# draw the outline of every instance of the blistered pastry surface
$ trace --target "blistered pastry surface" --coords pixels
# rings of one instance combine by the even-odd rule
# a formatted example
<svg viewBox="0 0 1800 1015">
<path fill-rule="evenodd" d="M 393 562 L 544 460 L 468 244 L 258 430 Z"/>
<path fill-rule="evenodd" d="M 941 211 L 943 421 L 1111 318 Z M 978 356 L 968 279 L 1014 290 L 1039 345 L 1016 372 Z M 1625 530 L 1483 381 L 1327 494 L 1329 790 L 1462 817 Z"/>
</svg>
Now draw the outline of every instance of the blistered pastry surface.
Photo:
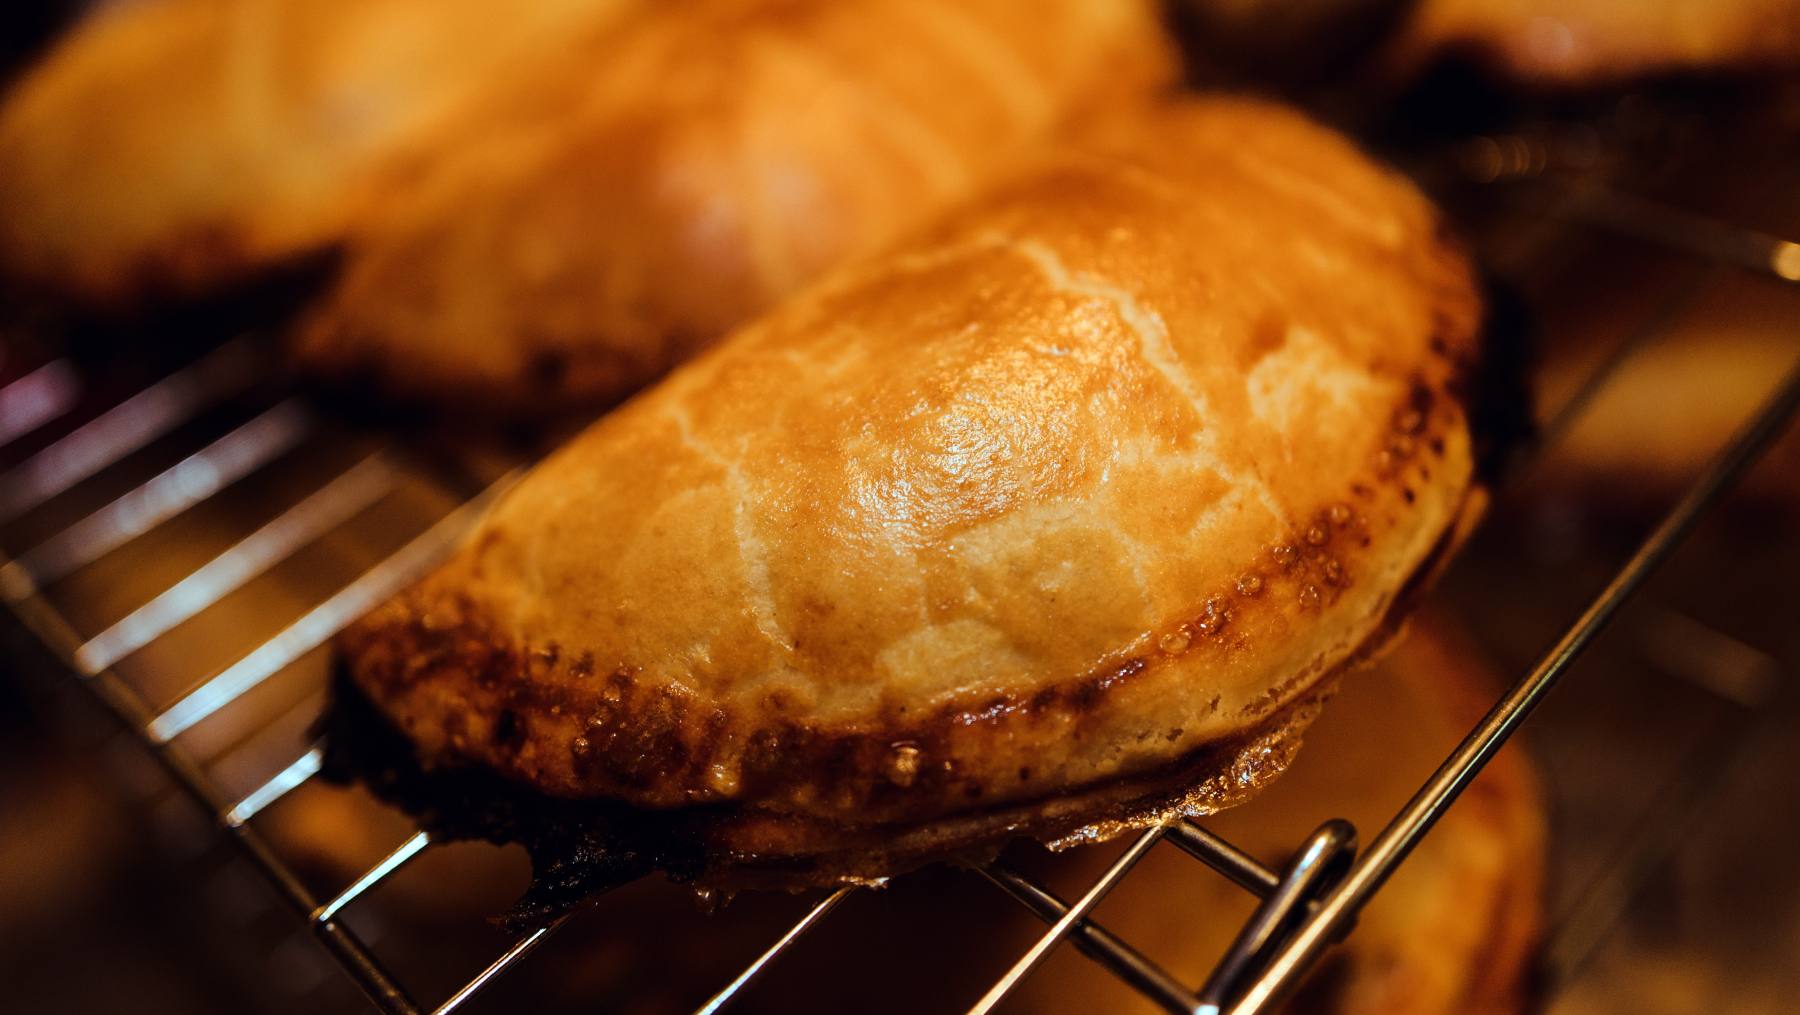
<svg viewBox="0 0 1800 1015">
<path fill-rule="evenodd" d="M 985 809 L 1151 771 L 1252 730 L 1391 629 L 1395 599 L 1448 545 L 1471 502 L 1471 450 L 1459 381 L 1474 354 L 1479 303 L 1469 270 L 1421 196 L 1332 134 L 1276 107 L 1234 100 L 1198 100 L 1110 124 L 1105 135 L 1062 151 L 892 252 L 835 275 L 600 422 L 521 482 L 449 565 L 354 627 L 341 642 L 351 674 L 431 760 L 478 763 L 554 796 L 604 796 L 655 807 L 724 801 L 823 820 L 905 821 Z"/>
</svg>

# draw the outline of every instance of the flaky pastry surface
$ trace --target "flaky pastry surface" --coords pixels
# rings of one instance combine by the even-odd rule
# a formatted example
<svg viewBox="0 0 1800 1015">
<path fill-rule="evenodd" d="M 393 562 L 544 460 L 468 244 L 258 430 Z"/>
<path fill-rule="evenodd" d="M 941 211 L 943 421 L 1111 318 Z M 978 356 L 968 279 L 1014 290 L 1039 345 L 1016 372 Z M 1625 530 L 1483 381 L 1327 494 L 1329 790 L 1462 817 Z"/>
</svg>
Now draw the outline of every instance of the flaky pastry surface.
<svg viewBox="0 0 1800 1015">
<path fill-rule="evenodd" d="M 1424 197 L 1335 135 L 1277 106 L 1206 98 L 1116 118 L 1083 143 L 1066 145 L 890 252 L 836 273 L 597 423 L 513 488 L 448 565 L 351 628 L 339 643 L 347 673 L 434 765 L 479 765 L 548 796 L 611 799 L 654 809 L 719 803 L 805 828 L 895 826 L 1037 807 L 1165 770 L 1252 737 L 1392 632 L 1404 595 L 1453 543 L 1478 498 L 1461 383 L 1476 351 L 1479 300 L 1470 270 Z"/>
</svg>

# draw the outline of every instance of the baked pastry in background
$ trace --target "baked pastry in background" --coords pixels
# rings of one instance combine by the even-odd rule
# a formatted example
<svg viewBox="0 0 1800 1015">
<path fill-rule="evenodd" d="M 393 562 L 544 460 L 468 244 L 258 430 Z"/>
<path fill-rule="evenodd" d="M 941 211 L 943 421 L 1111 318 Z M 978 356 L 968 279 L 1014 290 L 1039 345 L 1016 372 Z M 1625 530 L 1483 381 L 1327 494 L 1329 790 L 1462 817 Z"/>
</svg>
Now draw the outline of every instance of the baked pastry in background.
<svg viewBox="0 0 1800 1015">
<path fill-rule="evenodd" d="M 453 119 L 474 94 L 512 76 L 547 50 L 585 44 L 617 22 L 638 0 L 520 0 L 500 13 L 486 0 L 150 0 L 98 6 L 15 84 L 0 107 L 0 273 L 87 303 L 122 308 L 144 297 L 196 295 L 339 239 L 373 175 L 389 156 Z"/>
<path fill-rule="evenodd" d="M 483 767 L 541 794 L 695 811 L 708 870 L 819 880 L 884 873 L 959 846 L 1027 832 L 1051 838 L 1111 817 L 1115 831 L 1171 806 L 1203 812 L 1231 805 L 1282 767 L 1315 690 L 1382 648 L 1423 576 L 1450 552 L 1480 503 L 1462 391 L 1476 353 L 1480 302 L 1469 266 L 1422 195 L 1334 134 L 1277 105 L 1218 98 L 1118 113 L 889 252 L 834 274 L 588 429 L 516 486 L 443 569 L 353 626 L 340 641 L 348 674 L 433 765 Z"/>
<path fill-rule="evenodd" d="M 1542 914 L 1546 817 L 1527 755 L 1511 746 L 1499 753 L 1362 912 L 1351 935 L 1324 958 L 1283 1010 L 1311 1015 L 1498 1015 L 1525 1011 Z M 1373 671 L 1348 679 L 1306 735 L 1306 745 L 1288 772 L 1248 806 L 1206 820 L 1206 827 L 1275 866 L 1325 819 L 1343 816 L 1357 826 L 1365 843 L 1395 815 L 1496 699 L 1500 687 L 1453 621 L 1428 612 Z M 1174 849 L 1150 854 L 1109 897 L 1102 918 L 1108 929 L 1165 965 L 1179 979 L 1198 985 L 1221 956 L 1255 903 L 1248 894 Z M 1071 949 L 1066 949 L 1020 987 L 1017 1011 L 1149 1013 L 1161 1010 Z M 1109 856 L 1081 850 L 1059 861 L 1080 885 L 1099 875 Z"/>
<path fill-rule="evenodd" d="M 390 393 L 529 413 L 572 402 L 603 402 L 627 394 L 832 265 L 883 245 L 980 181 L 1023 145 L 1086 110 L 1110 110 L 1170 83 L 1176 64 L 1152 0 L 696 0 L 664 9 L 625 32 L 604 61 L 564 65 L 532 80 L 528 97 L 509 97 L 511 127 L 434 140 L 433 150 L 457 152 L 399 176 L 347 245 L 343 274 L 323 304 L 298 330 L 298 356 L 319 372 L 371 378 Z"/>
<path fill-rule="evenodd" d="M 1790 0 L 1434 0 L 1420 0 L 1391 46 L 1390 56 L 1397 67 L 1414 72 L 1444 58 L 1467 60 L 1489 73 L 1523 84 L 1550 87 L 1600 86 L 1651 75 L 1691 71 L 1751 70 L 1800 67 L 1800 4 Z"/>
<path fill-rule="evenodd" d="M 1573 495 L 1580 505 L 1633 510 L 1663 504 L 1692 483 L 1800 359 L 1800 346 L 1793 340 L 1793 322 L 1800 305 L 1789 288 L 1746 276 L 1722 276 L 1708 283 L 1685 313 L 1609 369 L 1604 382 L 1530 475 L 1540 491 Z M 1734 504 L 1776 507 L 1800 504 L 1800 439 L 1790 432 L 1738 483 Z M 1594 367 L 1589 356 L 1550 357 L 1538 382 L 1547 391 L 1573 391 L 1588 380 Z"/>
</svg>

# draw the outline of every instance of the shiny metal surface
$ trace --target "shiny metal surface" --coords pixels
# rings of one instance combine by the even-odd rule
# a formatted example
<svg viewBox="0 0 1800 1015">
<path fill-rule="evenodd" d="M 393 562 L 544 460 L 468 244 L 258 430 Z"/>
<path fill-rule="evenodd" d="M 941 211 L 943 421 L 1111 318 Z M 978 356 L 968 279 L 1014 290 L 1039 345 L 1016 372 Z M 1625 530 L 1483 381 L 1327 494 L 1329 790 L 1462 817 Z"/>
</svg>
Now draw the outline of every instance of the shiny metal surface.
<svg viewBox="0 0 1800 1015">
<path fill-rule="evenodd" d="M 737 995 L 747 987 L 804 934 L 847 897 L 852 888 L 844 887 L 831 892 L 812 907 L 785 933 L 742 972 L 696 1011 L 696 1015 L 712 1015 L 725 1009 Z"/>
<path fill-rule="evenodd" d="M 984 1014 L 994 1009 L 1021 980 L 1031 972 L 1092 910 L 1100 901 L 1165 834 L 1166 825 L 1159 825 L 1140 834 L 1100 877 L 1089 886 L 1075 903 L 1064 911 L 1044 934 L 1011 967 L 969 1011 Z"/>
<path fill-rule="evenodd" d="M 1170 1012 L 1181 1013 L 1194 1011 L 1200 1004 L 1198 997 L 1144 954 L 1094 921 L 1084 920 L 1074 926 L 1069 937 L 1078 949 Z M 1055 923 L 1069 911 L 1068 903 L 1029 877 L 997 861 L 979 868 L 981 873 L 1045 922 Z"/>
</svg>

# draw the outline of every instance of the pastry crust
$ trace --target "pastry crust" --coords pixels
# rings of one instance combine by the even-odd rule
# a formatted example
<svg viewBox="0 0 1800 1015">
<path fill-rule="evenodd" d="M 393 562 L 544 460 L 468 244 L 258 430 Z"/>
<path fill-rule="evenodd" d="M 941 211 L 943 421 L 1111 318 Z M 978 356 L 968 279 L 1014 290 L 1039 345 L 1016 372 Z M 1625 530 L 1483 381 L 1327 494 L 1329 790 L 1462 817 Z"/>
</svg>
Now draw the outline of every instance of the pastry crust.
<svg viewBox="0 0 1800 1015">
<path fill-rule="evenodd" d="M 343 273 L 319 309 L 296 330 L 296 356 L 317 373 L 369 383 L 389 397 L 416 398 L 518 414 L 615 399 L 631 392 L 830 267 L 886 244 L 988 176 L 1023 145 L 1087 110 L 1108 110 L 1168 85 L 1176 65 L 1151 0 L 696 0 L 657 11 L 622 34 L 604 60 L 572 64 L 536 76 L 530 96 L 513 96 L 503 129 L 472 131 L 432 148 L 456 153 L 396 175 L 346 247 Z"/>
<path fill-rule="evenodd" d="M 1445 56 L 1467 59 L 1489 72 L 1522 84 L 1549 87 L 1599 86 L 1651 75 L 1676 72 L 1780 69 L 1800 66 L 1800 6 L 1786 0 L 1422 0 L 1391 47 L 1393 64 L 1416 71 Z"/>
<path fill-rule="evenodd" d="M 12 89 L 0 109 L 0 270 L 13 279 L 116 310 L 144 297 L 191 296 L 326 245 L 341 235 L 384 161 L 451 121 L 482 90 L 516 73 L 522 60 L 604 35 L 638 0 L 534 0 L 510 5 L 502 18 L 488 0 L 155 0 L 107 5 L 82 22 Z"/>
<path fill-rule="evenodd" d="M 1450 549 L 1478 502 L 1461 384 L 1476 352 L 1479 297 L 1469 268 L 1425 198 L 1333 134 L 1282 108 L 1243 99 L 1201 99 L 1118 116 L 1080 143 L 1063 146 L 899 248 L 835 274 L 595 425 L 523 479 L 444 568 L 353 626 L 340 640 L 346 671 L 433 765 L 479 765 L 551 797 L 614 799 L 647 809 L 731 804 L 745 828 L 764 815 L 791 835 L 766 852 L 805 852 L 824 837 L 1032 808 L 1161 776 L 1199 757 L 1217 774 L 1328 679 L 1384 642 L 1408 589 Z"/>
</svg>

